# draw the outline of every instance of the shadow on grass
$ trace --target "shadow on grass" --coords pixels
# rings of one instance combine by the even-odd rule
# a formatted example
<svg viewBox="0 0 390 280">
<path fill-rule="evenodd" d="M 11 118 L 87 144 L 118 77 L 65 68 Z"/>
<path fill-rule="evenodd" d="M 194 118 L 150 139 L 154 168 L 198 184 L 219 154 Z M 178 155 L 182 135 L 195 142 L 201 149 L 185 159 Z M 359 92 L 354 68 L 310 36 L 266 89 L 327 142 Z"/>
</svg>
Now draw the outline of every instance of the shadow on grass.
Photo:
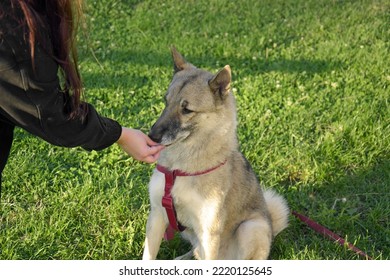
<svg viewBox="0 0 390 280">
<path fill-rule="evenodd" d="M 343 67 L 341 61 L 330 61 L 311 59 L 299 59 L 295 60 L 289 59 L 279 58 L 260 59 L 232 57 L 217 57 L 206 54 L 200 57 L 196 57 L 189 54 L 182 53 L 185 58 L 191 63 L 200 68 L 212 69 L 219 68 L 227 64 L 231 66 L 234 72 L 238 73 L 242 76 L 248 76 L 271 72 L 296 73 L 305 73 L 309 75 L 332 71 Z M 173 66 L 169 48 L 163 54 L 149 51 L 142 52 L 136 51 L 112 51 L 105 55 L 103 60 L 97 55 L 99 63 L 113 65 L 112 70 L 108 71 L 113 74 L 108 73 L 103 68 L 101 72 L 83 72 L 82 75 L 89 87 L 120 84 L 127 84 L 131 83 L 135 87 L 140 87 L 150 82 L 146 76 L 139 73 L 123 73 L 123 71 L 119 74 L 115 72 L 115 65 L 118 65 L 118 69 L 126 68 L 125 65 L 129 64 L 134 66 L 138 65 L 152 67 L 159 67 L 166 68 L 169 74 Z M 89 81 L 100 81 L 96 84 L 87 82 Z"/>
<path fill-rule="evenodd" d="M 302 186 L 299 191 L 293 190 L 287 191 L 288 200 L 291 208 L 311 218 L 347 240 L 366 253 L 374 259 L 390 259 L 390 158 L 379 159 L 371 168 L 358 170 L 352 173 L 342 176 L 335 180 L 317 187 L 307 186 Z M 316 258 L 325 259 L 362 259 L 358 255 L 318 234 L 291 215 L 290 220 L 290 227 L 277 238 L 278 245 L 271 255 L 277 258 L 289 258 L 284 250 L 291 250 L 291 244 L 293 244 L 294 255 L 302 258 L 313 257 L 308 255 L 310 251 L 314 252 Z M 286 188 L 292 187 L 298 182 L 291 182 L 290 186 L 283 182 Z M 330 250 L 336 252 L 331 255 L 327 254 Z"/>
</svg>

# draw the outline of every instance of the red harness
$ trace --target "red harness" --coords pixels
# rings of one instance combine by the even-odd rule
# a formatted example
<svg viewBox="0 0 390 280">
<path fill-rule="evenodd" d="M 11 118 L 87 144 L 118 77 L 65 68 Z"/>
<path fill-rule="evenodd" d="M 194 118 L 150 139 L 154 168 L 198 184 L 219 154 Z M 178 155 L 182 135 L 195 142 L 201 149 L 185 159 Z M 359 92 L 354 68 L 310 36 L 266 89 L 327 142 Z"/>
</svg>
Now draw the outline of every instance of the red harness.
<svg viewBox="0 0 390 280">
<path fill-rule="evenodd" d="M 202 171 L 194 173 L 189 173 L 182 171 L 178 169 L 172 171 L 167 169 L 167 168 L 158 164 L 156 169 L 161 172 L 165 175 L 165 186 L 164 195 L 162 198 L 162 205 L 166 210 L 169 222 L 169 226 L 167 228 L 164 236 L 167 241 L 173 238 L 175 231 L 184 231 L 186 228 L 178 222 L 176 212 L 171 193 L 173 187 L 177 176 L 196 176 L 206 174 L 211 172 L 215 170 L 224 165 L 226 162 L 225 160 L 224 162 L 212 168 Z"/>
</svg>

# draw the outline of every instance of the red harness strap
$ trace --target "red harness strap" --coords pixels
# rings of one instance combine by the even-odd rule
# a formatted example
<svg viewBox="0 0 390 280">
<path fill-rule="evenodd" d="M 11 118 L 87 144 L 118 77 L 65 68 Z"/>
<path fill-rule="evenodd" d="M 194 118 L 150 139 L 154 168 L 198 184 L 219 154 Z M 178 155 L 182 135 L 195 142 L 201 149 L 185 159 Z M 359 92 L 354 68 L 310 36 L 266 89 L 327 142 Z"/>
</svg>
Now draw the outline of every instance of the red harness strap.
<svg viewBox="0 0 390 280">
<path fill-rule="evenodd" d="M 169 226 L 166 230 L 164 237 L 167 240 L 173 239 L 175 231 L 184 231 L 186 228 L 178 222 L 176 212 L 171 193 L 173 187 L 177 176 L 196 176 L 206 174 L 211 172 L 215 170 L 224 165 L 226 162 L 225 160 L 224 162 L 214 167 L 200 172 L 192 173 L 188 173 L 177 169 L 172 171 L 161 165 L 157 164 L 157 170 L 165 175 L 165 184 L 164 195 L 162 198 L 162 205 L 166 210 L 169 222 Z"/>
</svg>

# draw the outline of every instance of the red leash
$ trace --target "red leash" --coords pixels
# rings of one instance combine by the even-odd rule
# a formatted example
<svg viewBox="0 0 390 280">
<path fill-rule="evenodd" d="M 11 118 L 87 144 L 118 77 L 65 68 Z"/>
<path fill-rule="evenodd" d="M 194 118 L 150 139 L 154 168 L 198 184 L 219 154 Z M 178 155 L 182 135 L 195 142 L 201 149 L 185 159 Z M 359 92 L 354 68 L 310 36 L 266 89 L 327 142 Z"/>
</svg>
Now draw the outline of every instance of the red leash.
<svg viewBox="0 0 390 280">
<path fill-rule="evenodd" d="M 325 227 L 319 224 L 307 217 L 295 211 L 292 211 L 292 214 L 302 221 L 315 231 L 328 238 L 335 241 L 342 246 L 346 246 L 351 250 L 368 260 L 372 260 L 373 259 L 364 252 L 350 243 L 345 241 L 345 240 L 338 235 L 331 231 Z"/>
<path fill-rule="evenodd" d="M 184 231 L 186 228 L 177 220 L 177 216 L 171 193 L 173 187 L 177 176 L 196 176 L 206 174 L 211 172 L 217 169 L 225 164 L 227 160 L 218 165 L 212 168 L 199 172 L 193 173 L 189 173 L 182 171 L 178 169 L 174 170 L 170 170 L 165 167 L 158 164 L 156 168 L 165 175 L 165 184 L 164 195 L 162 199 L 162 205 L 165 209 L 168 217 L 169 223 L 164 236 L 165 239 L 168 240 L 173 239 L 175 231 Z"/>
</svg>

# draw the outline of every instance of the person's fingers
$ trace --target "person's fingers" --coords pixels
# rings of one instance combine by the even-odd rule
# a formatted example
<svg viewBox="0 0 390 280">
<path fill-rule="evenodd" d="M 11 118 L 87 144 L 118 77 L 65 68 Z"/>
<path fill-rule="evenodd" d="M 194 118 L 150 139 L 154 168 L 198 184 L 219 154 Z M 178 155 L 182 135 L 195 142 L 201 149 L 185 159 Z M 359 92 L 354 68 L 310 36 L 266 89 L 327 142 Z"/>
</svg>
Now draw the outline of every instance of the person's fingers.
<svg viewBox="0 0 390 280">
<path fill-rule="evenodd" d="M 150 154 L 154 154 L 158 153 L 164 149 L 166 147 L 162 145 L 156 145 L 154 146 L 150 146 L 149 148 L 149 152 Z"/>
<path fill-rule="evenodd" d="M 155 162 L 158 158 L 160 153 L 165 147 L 165 146 L 159 144 L 150 139 L 148 136 L 139 130 L 126 128 L 122 128 L 122 133 L 120 138 L 117 142 L 126 153 L 131 156 L 137 160 L 142 161 L 147 163 L 151 163 Z"/>
<path fill-rule="evenodd" d="M 149 136 L 145 134 L 146 143 L 150 146 L 156 146 L 160 145 L 160 144 L 152 140 Z"/>
<path fill-rule="evenodd" d="M 150 163 L 149 164 L 153 163 L 157 161 L 157 158 L 153 156 L 149 156 L 149 157 L 143 159 L 142 161 L 146 163 Z"/>
<path fill-rule="evenodd" d="M 157 152 L 157 153 L 150 155 L 143 159 L 141 160 L 147 163 L 152 163 L 156 162 L 159 157 L 160 153 L 161 152 Z"/>
<path fill-rule="evenodd" d="M 155 146 L 149 147 L 148 153 L 142 160 L 148 163 L 152 163 L 156 161 L 159 157 L 160 153 L 164 148 L 164 146 L 158 145 L 160 146 Z"/>
</svg>

